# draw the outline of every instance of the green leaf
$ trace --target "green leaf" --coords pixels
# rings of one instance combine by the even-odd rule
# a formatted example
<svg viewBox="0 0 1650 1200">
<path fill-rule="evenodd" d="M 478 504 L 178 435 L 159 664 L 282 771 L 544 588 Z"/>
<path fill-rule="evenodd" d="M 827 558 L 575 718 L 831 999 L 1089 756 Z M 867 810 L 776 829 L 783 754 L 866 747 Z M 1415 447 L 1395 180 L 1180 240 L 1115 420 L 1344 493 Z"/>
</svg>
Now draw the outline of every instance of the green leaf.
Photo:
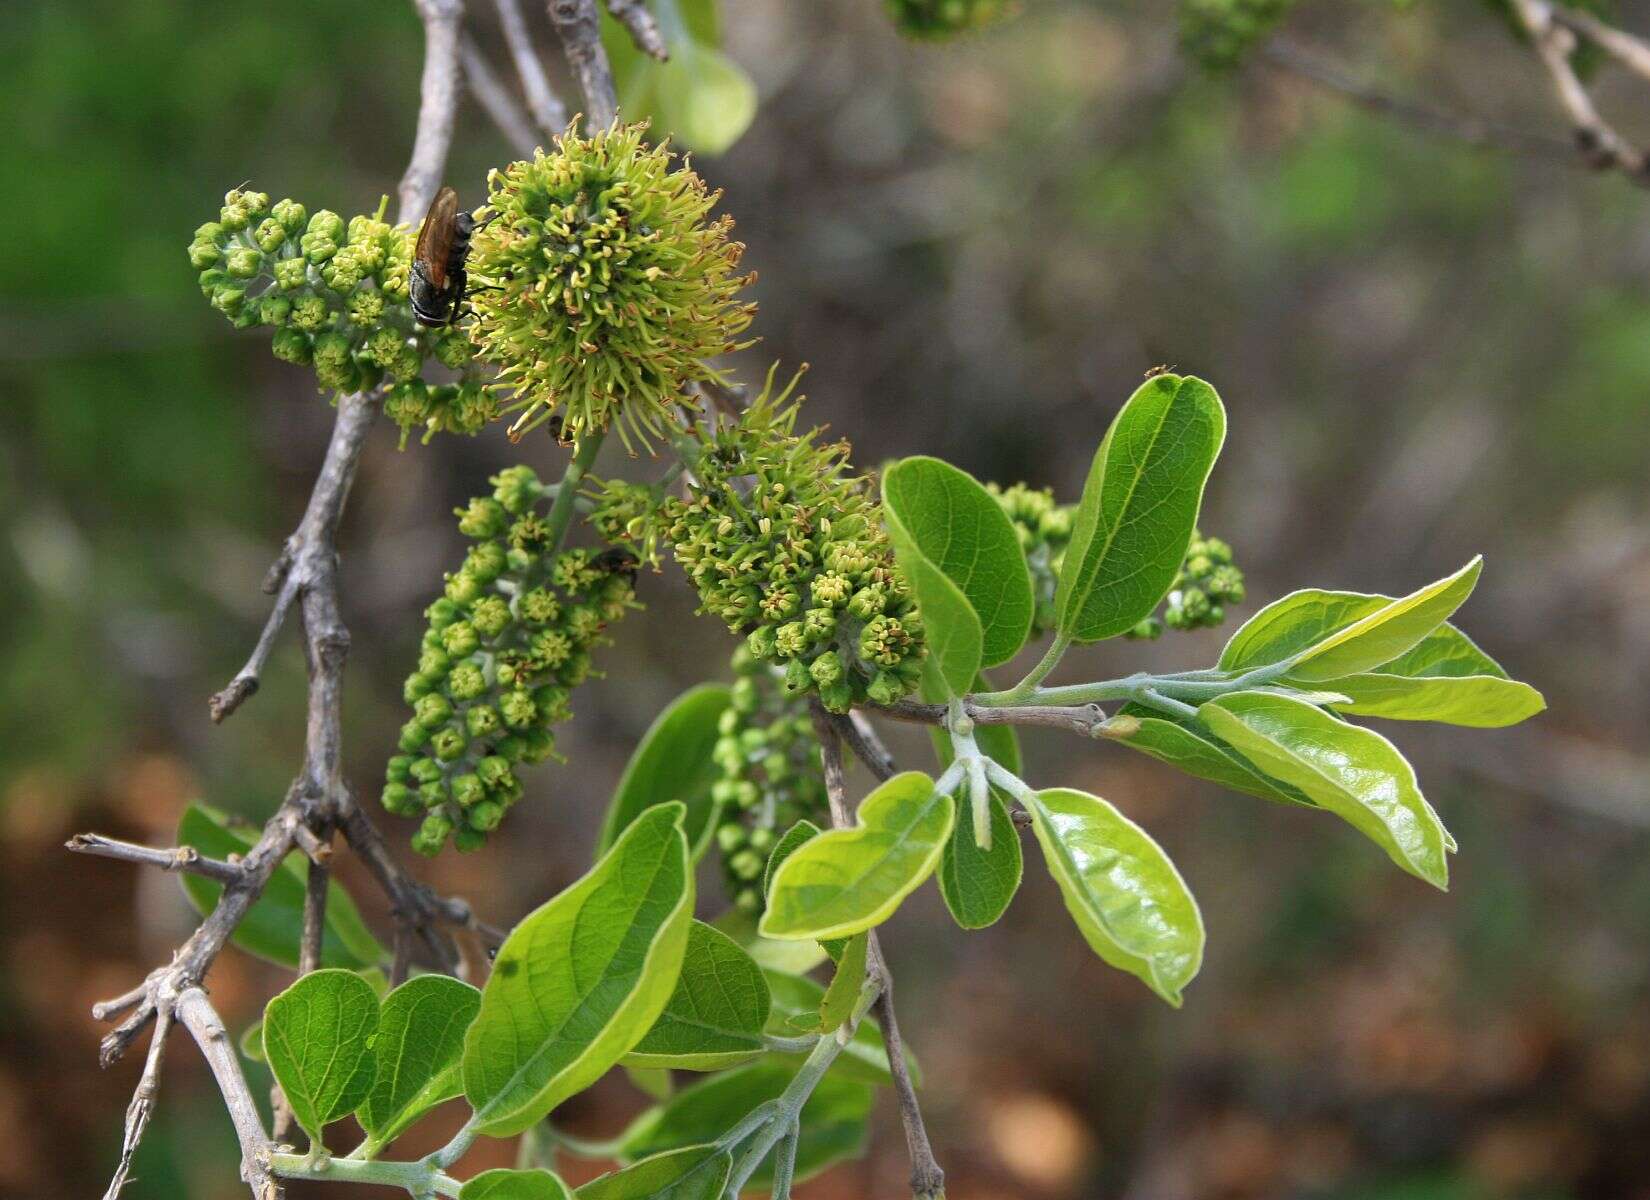
<svg viewBox="0 0 1650 1200">
<path fill-rule="evenodd" d="M 764 1050 L 762 1035 L 769 1011 L 768 989 L 759 967 L 732 938 L 706 924 L 694 920 L 690 928 L 686 951 L 674 990 L 660 1018 L 623 1061 L 629 1066 L 671 1068 L 706 1071 L 736 1065 L 759 1056 Z"/>
<path fill-rule="evenodd" d="M 955 809 L 951 798 L 937 793 L 929 776 L 907 771 L 878 786 L 861 804 L 856 828 L 826 831 L 797 849 L 775 873 L 768 908 L 758 928 L 765 936 L 783 939 L 844 937 L 868 929 L 889 918 L 902 900 L 933 872 L 952 827 Z"/>
<path fill-rule="evenodd" d="M 389 993 L 381 1002 L 378 1030 L 372 1046 L 378 1067 L 373 1087 L 356 1116 L 369 1137 L 369 1158 L 436 1105 L 463 1093 L 460 1064 L 466 1032 L 479 1010 L 482 995 L 476 988 L 447 976 L 425 975 L 411 979 Z"/>
<path fill-rule="evenodd" d="M 682 1090 L 666 1103 L 641 1114 L 621 1136 L 622 1158 L 631 1160 L 716 1139 L 759 1104 L 779 1097 L 796 1072 L 794 1066 L 774 1061 L 763 1061 L 717 1075 Z M 800 1182 L 840 1160 L 859 1156 L 863 1152 L 874 1091 L 870 1086 L 843 1077 L 833 1070 L 826 1074 L 802 1108 L 795 1180 Z M 771 1160 L 751 1179 L 751 1188 L 760 1189 L 771 1176 Z"/>
<path fill-rule="evenodd" d="M 730 701 L 730 689 L 720 684 L 703 684 L 685 692 L 660 713 L 633 752 L 610 803 L 598 842 L 597 855 L 607 852 L 623 831 L 645 810 L 675 800 L 686 806 L 683 826 L 695 860 L 703 853 L 716 822 L 711 790 L 720 773 L 711 755 L 718 736 L 718 721 Z"/>
<path fill-rule="evenodd" d="M 847 940 L 839 957 L 832 980 L 823 997 L 818 1012 L 820 1033 L 833 1033 L 849 1019 L 858 1003 L 866 980 L 868 948 L 868 934 L 860 933 Z"/>
<path fill-rule="evenodd" d="M 624 1066 L 624 1073 L 634 1087 L 652 1100 L 661 1101 L 668 1099 L 675 1089 L 674 1078 L 669 1068 L 647 1068 Z"/>
<path fill-rule="evenodd" d="M 1445 623 L 1405 654 L 1373 670 L 1331 681 L 1334 689 L 1349 697 L 1350 702 L 1332 705 L 1340 711 L 1392 719 L 1429 720 L 1480 728 L 1504 727 L 1516 724 L 1542 711 L 1546 705 L 1540 693 L 1529 685 L 1509 679 L 1504 669 L 1454 626 Z"/>
<path fill-rule="evenodd" d="M 1311 589 L 1291 593 L 1261 610 L 1234 633 L 1219 659 L 1220 668 L 1233 671 L 1286 662 L 1290 663 L 1287 678 L 1305 682 L 1325 682 L 1371 670 L 1406 653 L 1444 623 L 1471 593 L 1481 570 L 1482 558 L 1475 558 L 1454 574 L 1401 598 Z"/>
<path fill-rule="evenodd" d="M 259 1019 L 246 1028 L 238 1039 L 238 1047 L 241 1054 L 249 1060 L 261 1064 L 266 1064 L 263 1046 L 263 1021 Z"/>
<path fill-rule="evenodd" d="M 1088 944 L 1107 963 L 1137 976 L 1172 1006 L 1180 1006 L 1183 991 L 1201 965 L 1205 934 L 1198 906 L 1170 859 L 1146 832 L 1101 798 L 1068 788 L 1042 790 L 1026 801 L 1049 869 L 1060 888 L 1068 908 Z"/>
<path fill-rule="evenodd" d="M 650 72 L 653 109 L 663 128 L 686 148 L 702 154 L 719 155 L 731 148 L 748 129 L 757 111 L 758 97 L 754 81 L 737 63 L 721 51 L 689 40 L 673 43 L 669 60 L 662 62 L 650 60 L 644 69 Z"/>
<path fill-rule="evenodd" d="M 1122 707 L 1116 715 L 1135 719 L 1138 727 L 1135 733 L 1114 737 L 1120 742 L 1189 774 L 1246 794 L 1281 803 L 1317 807 L 1303 793 L 1279 780 L 1272 779 L 1207 730 L 1194 725 L 1190 720 L 1180 720 L 1141 705 L 1131 703 Z"/>
<path fill-rule="evenodd" d="M 629 1166 L 602 1176 L 580 1187 L 575 1194 L 579 1200 L 720 1200 L 732 1168 L 732 1155 L 711 1144 L 686 1147 L 645 1158 Z"/>
<path fill-rule="evenodd" d="M 1239 692 L 1203 704 L 1198 718 L 1267 773 L 1294 786 L 1323 808 L 1333 812 L 1381 846 L 1398 866 L 1441 889 L 1447 888 L 1449 836 L 1418 788 L 1411 766 L 1391 743 L 1371 730 L 1348 724 L 1319 709 L 1289 697 Z"/>
<path fill-rule="evenodd" d="M 324 969 L 308 973 L 269 1001 L 264 1013 L 263 1036 L 265 1057 L 300 1126 L 319 1144 L 323 1127 L 356 1109 L 374 1083 L 375 1067 L 371 1041 L 379 1023 L 379 1002 L 370 985 L 352 972 L 340 969 Z"/>
<path fill-rule="evenodd" d="M 882 499 L 917 551 L 956 584 L 978 617 L 982 630 L 982 666 L 993 666 L 1011 659 L 1023 646 L 1030 630 L 1035 605 L 1029 571 L 1014 527 L 996 500 L 969 474 L 937 458 L 918 456 L 896 462 L 882 473 Z"/>
<path fill-rule="evenodd" d="M 776 971 L 791 974 L 801 974 L 814 968 L 827 959 L 828 954 L 819 942 L 804 940 L 780 940 L 764 937 L 757 930 L 757 916 L 736 908 L 730 908 L 709 923 L 715 928 L 731 937 L 765 971 Z"/>
<path fill-rule="evenodd" d="M 570 1200 L 571 1194 L 563 1181 L 550 1171 L 539 1169 L 506 1169 L 500 1168 L 482 1172 L 465 1183 L 459 1192 L 459 1200 Z"/>
<path fill-rule="evenodd" d="M 976 843 L 972 821 L 956 820 L 941 859 L 938 877 L 942 896 L 956 923 L 964 929 L 980 929 L 995 923 L 1006 911 L 1020 884 L 1023 870 L 1022 851 L 1018 834 L 1000 792 L 993 788 L 990 800 L 991 850 L 981 850 Z"/>
<path fill-rule="evenodd" d="M 765 974 L 772 1000 L 767 1032 L 776 1036 L 797 1036 L 817 1029 L 819 1011 L 824 999 L 824 990 L 815 980 L 768 970 Z M 886 1049 L 880 1028 L 870 1016 L 860 1020 L 853 1037 L 831 1069 L 833 1074 L 879 1086 L 889 1084 L 891 1077 Z M 906 1063 L 913 1080 L 920 1084 L 921 1072 L 918 1063 L 906 1048 Z M 772 1057 L 800 1065 L 804 1055 L 776 1055 Z"/>
<path fill-rule="evenodd" d="M 648 808 L 628 826 L 609 852 L 579 881 L 529 915 L 513 930 L 499 951 L 482 996 L 481 1009 L 466 1038 L 463 1062 L 465 1093 L 475 1111 L 473 1128 L 492 1137 L 520 1133 L 617 1063 L 652 1027 L 672 994 L 688 940 L 694 889 L 680 803 Z"/>
<path fill-rule="evenodd" d="M 1168 593 L 1178 573 L 1197 520 L 1205 486 L 1225 436 L 1225 411 L 1215 390 L 1201 379 L 1162 373 L 1146 381 L 1127 402 L 1110 427 L 1093 460 L 1064 557 L 1055 600 L 1059 633 L 1076 642 L 1090 642 L 1120 635 L 1151 614 Z"/>
<path fill-rule="evenodd" d="M 785 832 L 773 846 L 764 870 L 763 895 L 767 895 L 771 890 L 773 878 L 780 865 L 805 843 L 818 836 L 822 831 L 819 826 L 804 818 L 797 821 Z"/>
<path fill-rule="evenodd" d="M 892 506 L 883 504 L 884 522 L 898 562 L 918 602 L 928 653 L 923 663 L 924 688 L 947 696 L 964 694 L 981 669 L 984 651 L 984 631 L 980 619 L 964 592 L 938 565 L 929 559 Z"/>
<path fill-rule="evenodd" d="M 274 871 L 260 898 L 238 924 L 233 941 L 252 955 L 290 967 L 296 967 L 302 930 L 307 859 L 295 851 Z M 329 884 L 321 965 L 329 967 L 360 967 L 385 959 L 386 951 L 371 934 L 346 891 L 335 882 Z M 228 816 L 204 805 L 194 804 L 184 810 L 177 831 L 177 845 L 192 847 L 207 857 L 222 859 L 243 855 L 252 848 L 259 831 L 233 824 Z M 194 907 L 204 915 L 214 910 L 222 891 L 222 884 L 187 873 L 181 876 L 182 886 Z"/>
</svg>

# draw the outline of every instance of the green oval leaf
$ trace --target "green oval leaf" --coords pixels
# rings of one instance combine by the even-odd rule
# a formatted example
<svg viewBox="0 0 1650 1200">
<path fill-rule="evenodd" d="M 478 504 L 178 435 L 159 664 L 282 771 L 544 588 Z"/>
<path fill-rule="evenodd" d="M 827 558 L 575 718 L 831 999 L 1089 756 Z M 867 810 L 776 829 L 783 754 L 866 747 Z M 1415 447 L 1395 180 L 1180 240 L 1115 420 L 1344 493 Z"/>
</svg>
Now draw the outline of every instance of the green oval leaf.
<svg viewBox="0 0 1650 1200">
<path fill-rule="evenodd" d="M 711 790 L 720 773 L 711 755 L 718 736 L 718 721 L 730 702 L 730 689 L 720 684 L 703 684 L 682 694 L 660 713 L 632 753 L 608 809 L 598 842 L 598 855 L 606 852 L 624 830 L 644 811 L 660 804 L 679 800 L 687 810 L 682 824 L 695 860 L 703 853 L 716 822 Z"/>
<path fill-rule="evenodd" d="M 234 943 L 255 956 L 290 967 L 296 967 L 302 932 L 307 859 L 295 851 L 273 872 L 261 896 L 239 923 L 233 936 Z M 329 884 L 321 965 L 329 967 L 363 967 L 383 960 L 387 953 L 367 928 L 348 893 L 335 882 Z M 228 816 L 205 805 L 193 804 L 185 809 L 178 824 L 177 845 L 192 847 L 205 856 L 221 859 L 244 855 L 258 839 L 259 831 L 233 822 Z M 187 873 L 179 878 L 190 901 L 202 915 L 211 913 L 222 893 L 222 884 Z"/>
<path fill-rule="evenodd" d="M 937 458 L 918 456 L 896 462 L 882 473 L 882 499 L 919 552 L 958 586 L 977 616 L 982 628 L 982 665 L 988 667 L 1007 661 L 1021 649 L 1029 633 L 1035 604 L 1029 570 L 1013 526 L 999 503 L 969 474 Z"/>
<path fill-rule="evenodd" d="M 720 1200 L 732 1168 L 732 1156 L 712 1144 L 686 1147 L 645 1158 L 629 1166 L 602 1176 L 580 1187 L 575 1194 L 579 1200 Z"/>
<path fill-rule="evenodd" d="M 480 1133 L 501 1137 L 521 1132 L 616 1064 L 651 1028 L 672 994 L 688 940 L 694 891 L 687 843 L 681 828 L 683 806 L 673 803 L 647 809 L 629 825 L 610 851 L 582 879 L 526 917 L 505 939 L 482 994 L 481 1008 L 467 1035 L 463 1059 L 464 1091 L 475 1111 L 472 1126 Z"/>
<path fill-rule="evenodd" d="M 917 599 L 927 651 L 923 664 L 924 687 L 947 696 L 964 694 L 980 670 L 984 651 L 984 631 L 979 617 L 960 587 L 929 559 L 897 514 L 886 502 L 883 507 L 884 522 L 898 562 Z"/>
<path fill-rule="evenodd" d="M 1206 730 L 1141 705 L 1130 703 L 1119 710 L 1118 716 L 1132 718 L 1137 727 L 1134 733 L 1115 735 L 1113 739 L 1189 774 L 1240 792 L 1276 802 L 1311 807 L 1317 806 L 1296 788 L 1271 778 Z"/>
<path fill-rule="evenodd" d="M 757 916 L 738 908 L 729 908 L 710 922 L 713 927 L 729 936 L 765 971 L 775 971 L 797 975 L 810 970 L 827 960 L 828 954 L 819 942 L 804 940 L 780 940 L 764 937 L 757 931 Z"/>
<path fill-rule="evenodd" d="M 1293 785 L 1321 807 L 1336 814 L 1382 847 L 1399 867 L 1441 889 L 1447 889 L 1449 836 L 1418 788 L 1412 767 L 1392 744 L 1375 732 L 1347 723 L 1311 705 L 1286 696 L 1238 692 L 1204 704 L 1199 710 L 1199 719 L 1268 774 Z"/>
<path fill-rule="evenodd" d="M 1195 526 L 1205 486 L 1225 436 L 1225 412 L 1216 391 L 1202 379 L 1162 373 L 1146 381 L 1126 403 L 1110 427 L 1093 460 L 1064 557 L 1055 600 L 1059 633 L 1076 642 L 1090 642 L 1120 635 L 1151 614 L 1168 593 L 1181 566 Z"/>
<path fill-rule="evenodd" d="M 375 1066 L 371 1043 L 379 1021 L 379 1000 L 368 983 L 352 972 L 340 969 L 324 969 L 309 973 L 270 1000 L 264 1012 L 263 1031 L 264 1055 L 300 1126 L 319 1144 L 324 1126 L 354 1110 L 365 1099 L 374 1082 Z"/>
<path fill-rule="evenodd" d="M 762 1035 L 769 1013 L 769 994 L 760 968 L 734 940 L 707 924 L 693 920 L 677 984 L 657 1022 L 623 1061 L 627 1066 L 671 1068 L 706 1071 L 717 1070 L 749 1061 L 764 1052 Z"/>
<path fill-rule="evenodd" d="M 570 1200 L 571 1194 L 561 1179 L 551 1172 L 543 1169 L 508 1169 L 500 1168 L 482 1172 L 465 1183 L 459 1191 L 459 1200 Z"/>
<path fill-rule="evenodd" d="M 776 1036 L 793 1037 L 816 1030 L 825 991 L 816 981 L 803 976 L 767 971 L 765 975 L 772 1000 L 767 1032 Z M 831 1068 L 831 1074 L 879 1086 L 891 1083 L 891 1075 L 883 1036 L 874 1019 L 868 1016 L 858 1023 L 853 1037 Z M 906 1063 L 913 1080 L 921 1085 L 920 1065 L 906 1046 Z M 805 1056 L 776 1054 L 772 1057 L 799 1067 Z"/>
<path fill-rule="evenodd" d="M 833 1033 L 847 1021 L 858 1004 L 866 980 L 868 956 L 868 934 L 862 932 L 848 939 L 837 957 L 836 970 L 818 1008 L 818 1028 L 821 1033 Z"/>
<path fill-rule="evenodd" d="M 1198 906 L 1170 859 L 1147 833 L 1106 801 L 1078 790 L 1058 788 L 1042 790 L 1026 800 L 1047 865 L 1061 890 L 1067 906 L 1089 946 L 1107 963 L 1137 976 L 1172 1006 L 1180 1006 L 1183 990 L 1201 967 L 1205 933 Z"/>
<path fill-rule="evenodd" d="M 652 71 L 653 110 L 665 131 L 689 150 L 716 156 L 727 151 L 745 133 L 754 118 L 758 99 L 755 84 L 741 67 L 721 51 L 685 39 L 672 45 L 668 61 L 647 60 L 644 70 Z"/>
<path fill-rule="evenodd" d="M 765 936 L 781 939 L 846 937 L 877 925 L 891 916 L 901 901 L 933 872 L 953 824 L 954 806 L 951 798 L 937 793 L 929 776 L 907 771 L 878 786 L 861 804 L 856 828 L 826 831 L 802 845 L 775 872 L 768 907 L 758 928 Z"/>
<path fill-rule="evenodd" d="M 437 1105 L 462 1093 L 461 1064 L 465 1033 L 480 1008 L 481 994 L 476 988 L 448 976 L 424 975 L 407 981 L 383 998 L 373 1048 L 377 1069 L 374 1085 L 356 1114 L 368 1137 L 368 1158 Z"/>
<path fill-rule="evenodd" d="M 1545 709 L 1544 699 L 1534 687 L 1509 679 L 1504 669 L 1454 626 L 1445 623 L 1403 655 L 1370 671 L 1333 680 L 1333 688 L 1348 697 L 1350 702 L 1331 705 L 1340 711 L 1392 719 L 1429 720 L 1480 728 L 1506 727 L 1527 719 Z"/>
<path fill-rule="evenodd" d="M 1005 913 L 1019 886 L 1023 871 L 1022 851 L 1018 834 L 1000 793 L 993 788 L 990 802 L 991 850 L 981 850 L 977 845 L 971 821 L 956 820 L 941 860 L 938 877 L 942 896 L 957 925 L 967 930 L 980 929 L 995 923 Z"/>
</svg>

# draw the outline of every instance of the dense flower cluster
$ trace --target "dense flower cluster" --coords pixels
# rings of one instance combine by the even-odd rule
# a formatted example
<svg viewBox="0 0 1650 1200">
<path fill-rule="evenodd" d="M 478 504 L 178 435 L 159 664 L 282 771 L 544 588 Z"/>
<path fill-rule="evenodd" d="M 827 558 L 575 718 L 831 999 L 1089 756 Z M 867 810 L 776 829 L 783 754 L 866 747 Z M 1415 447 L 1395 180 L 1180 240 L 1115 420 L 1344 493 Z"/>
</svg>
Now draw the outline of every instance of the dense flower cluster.
<svg viewBox="0 0 1650 1200">
<path fill-rule="evenodd" d="M 818 430 L 796 434 L 797 403 L 785 403 L 791 389 L 774 398 L 771 385 L 737 422 L 701 432 L 692 453 L 693 482 L 688 500 L 668 499 L 660 511 L 661 530 L 698 591 L 702 610 L 722 618 L 733 631 L 746 633 L 748 650 L 757 659 L 783 668 L 785 686 L 791 693 L 814 692 L 828 709 L 840 712 L 859 702 L 891 703 L 915 688 L 925 650 L 922 627 L 909 587 L 899 572 L 865 479 L 849 472 L 846 442 L 817 444 Z"/>
<path fill-rule="evenodd" d="M 347 221 L 326 209 L 310 215 L 304 206 L 286 198 L 272 204 L 267 194 L 237 188 L 227 193 L 218 220 L 200 226 L 187 251 L 208 301 L 239 328 L 272 327 L 272 353 L 286 361 L 311 367 L 323 389 L 352 392 L 389 382 L 391 398 L 414 393 L 442 406 L 443 427 L 472 432 L 485 422 L 468 419 L 474 406 L 454 403 L 460 387 L 427 388 L 420 376 L 429 357 L 452 369 L 470 364 L 473 350 L 461 330 L 420 328 L 413 319 L 407 289 L 415 234 L 405 226 L 391 226 L 378 215 L 358 215 Z"/>
<path fill-rule="evenodd" d="M 1219 626 L 1225 619 L 1225 605 L 1241 603 L 1245 595 L 1244 573 L 1234 564 L 1232 548 L 1220 538 L 1205 537 L 1195 529 L 1180 571 L 1164 603 L 1162 617 L 1147 617 L 1125 635 L 1132 638 L 1156 639 L 1166 627 L 1182 631 Z"/>
<path fill-rule="evenodd" d="M 1050 489 L 1036 490 L 1019 483 L 1005 489 L 989 483 L 988 488 L 1011 521 L 1026 557 L 1032 580 L 1035 603 L 1032 636 L 1041 635 L 1053 627 L 1056 619 L 1054 603 L 1057 584 L 1065 550 L 1071 536 L 1075 506 L 1057 504 Z"/>
<path fill-rule="evenodd" d="M 798 820 L 807 819 L 822 827 L 830 822 L 819 748 L 804 701 L 784 689 L 781 672 L 741 647 L 733 656 L 735 679 L 730 707 L 722 713 L 714 756 L 721 775 L 712 792 L 723 816 L 716 833 L 730 895 L 737 907 L 754 914 L 764 907 L 762 876 L 775 841 Z"/>
<path fill-rule="evenodd" d="M 1181 0 L 1181 41 L 1187 53 L 1207 68 L 1218 70 L 1234 67 L 1251 46 L 1271 32 L 1295 4 L 1296 0 Z"/>
<path fill-rule="evenodd" d="M 555 752 L 551 726 L 570 717 L 569 693 L 590 674 L 590 654 L 606 627 L 634 605 L 629 561 L 581 549 L 554 550 L 558 540 L 538 508 L 549 492 L 531 469 L 521 465 L 494 476 L 495 493 L 474 499 L 460 514 L 459 529 L 475 542 L 458 571 L 446 576 L 444 595 L 425 610 L 429 621 L 417 670 L 406 680 L 405 697 L 415 714 L 402 729 L 398 755 L 390 759 L 382 801 L 387 810 L 402 816 L 425 815 L 412 844 L 421 853 L 436 854 L 451 835 L 460 850 L 476 849 L 523 792 L 516 765 L 543 761 Z"/>
<path fill-rule="evenodd" d="M 886 0 L 889 12 L 900 32 L 912 37 L 938 39 L 982 28 L 1000 20 L 1014 11 L 1014 5 L 1007 0 Z"/>
<path fill-rule="evenodd" d="M 582 137 L 572 128 L 556 139 L 555 149 L 489 174 L 488 216 L 473 240 L 469 271 L 487 286 L 474 294 L 472 336 L 482 358 L 499 366 L 498 386 L 510 395 L 504 409 L 520 414 L 512 430 L 519 433 L 559 415 L 561 436 L 572 441 L 617 421 L 622 437 L 659 435 L 681 399 L 685 383 L 715 376 L 704 360 L 734 349 L 755 308 L 736 299 L 750 277 L 737 272 L 743 246 L 728 239 L 732 219 L 708 217 L 718 198 L 687 165 L 673 168 L 670 150 L 644 144 L 645 126 L 617 126 Z"/>
</svg>

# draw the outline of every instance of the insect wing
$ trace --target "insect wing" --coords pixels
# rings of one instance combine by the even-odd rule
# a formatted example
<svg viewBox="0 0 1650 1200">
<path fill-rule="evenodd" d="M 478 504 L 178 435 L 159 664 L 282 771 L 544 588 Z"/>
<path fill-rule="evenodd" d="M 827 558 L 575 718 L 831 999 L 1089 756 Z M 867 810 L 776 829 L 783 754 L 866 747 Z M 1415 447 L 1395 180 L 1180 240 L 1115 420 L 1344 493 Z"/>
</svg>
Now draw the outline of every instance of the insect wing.
<svg viewBox="0 0 1650 1200">
<path fill-rule="evenodd" d="M 432 287 L 439 291 L 446 287 L 451 249 L 455 234 L 458 209 L 457 191 L 450 187 L 443 187 L 433 201 L 420 231 L 415 250 L 415 259 Z"/>
</svg>

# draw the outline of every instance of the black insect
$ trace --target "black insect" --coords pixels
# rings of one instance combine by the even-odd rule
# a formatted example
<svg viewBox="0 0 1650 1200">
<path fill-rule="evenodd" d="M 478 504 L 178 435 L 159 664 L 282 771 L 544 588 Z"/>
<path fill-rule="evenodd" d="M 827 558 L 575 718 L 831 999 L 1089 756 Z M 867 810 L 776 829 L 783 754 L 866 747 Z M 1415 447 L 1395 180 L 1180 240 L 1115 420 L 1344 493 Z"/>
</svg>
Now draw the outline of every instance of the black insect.
<svg viewBox="0 0 1650 1200">
<path fill-rule="evenodd" d="M 614 546 L 604 551 L 591 560 L 591 566 L 608 574 L 621 575 L 627 578 L 633 586 L 637 582 L 640 564 L 638 558 L 628 550 Z"/>
<path fill-rule="evenodd" d="M 420 324 L 431 327 L 448 326 L 459 316 L 467 289 L 466 263 L 473 234 L 479 226 L 471 214 L 459 209 L 457 193 L 450 187 L 442 187 L 433 201 L 420 231 L 410 272 L 409 293 L 414 314 Z"/>
</svg>

